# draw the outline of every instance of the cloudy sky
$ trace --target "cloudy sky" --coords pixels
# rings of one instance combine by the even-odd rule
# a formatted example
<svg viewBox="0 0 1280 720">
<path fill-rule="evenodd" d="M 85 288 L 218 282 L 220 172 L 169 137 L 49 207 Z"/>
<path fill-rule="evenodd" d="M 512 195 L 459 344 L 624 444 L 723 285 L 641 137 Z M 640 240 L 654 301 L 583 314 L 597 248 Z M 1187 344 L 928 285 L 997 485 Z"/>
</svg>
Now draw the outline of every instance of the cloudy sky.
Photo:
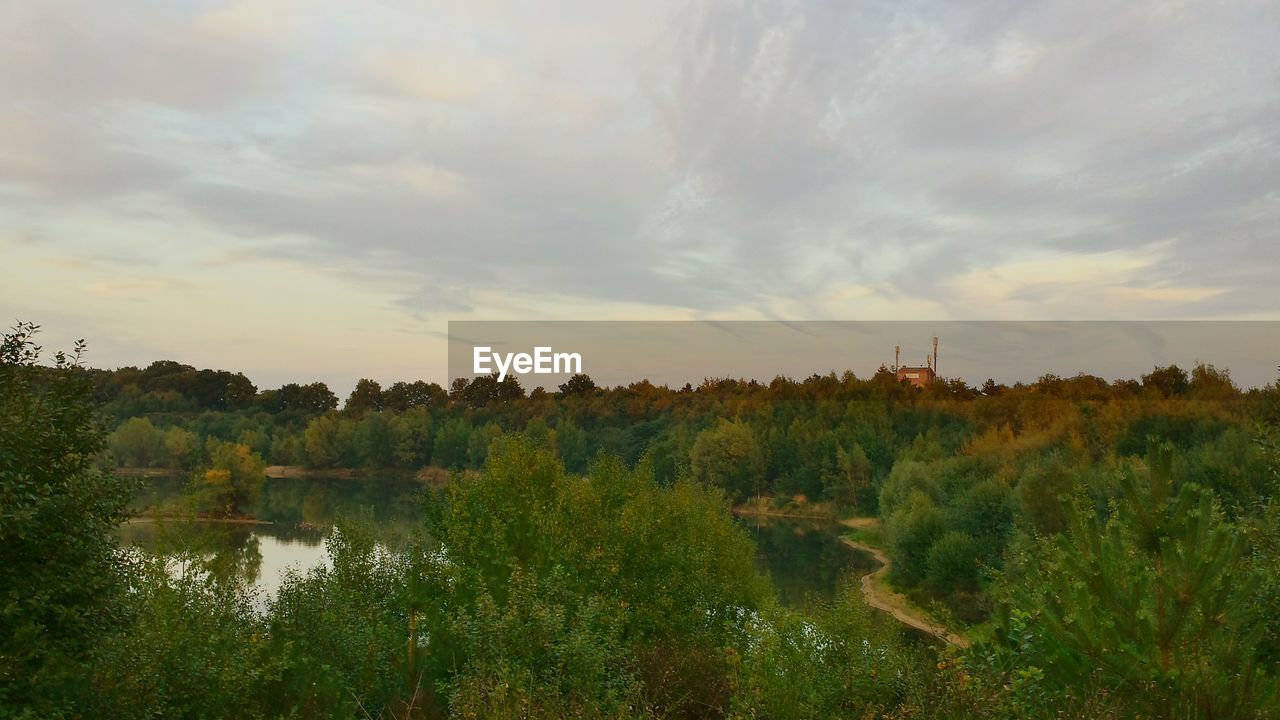
<svg viewBox="0 0 1280 720">
<path fill-rule="evenodd" d="M 348 389 L 357 377 L 444 379 L 448 319 L 1040 319 L 1279 318 L 1280 307 L 1280 4 L 1270 0 L 1207 2 L 988 1 L 602 2 L 187 0 L 0 0 L 0 310 L 45 325 L 48 346 L 86 336 L 96 365 L 144 364 L 158 357 L 244 370 L 261 385 L 319 378 Z"/>
</svg>

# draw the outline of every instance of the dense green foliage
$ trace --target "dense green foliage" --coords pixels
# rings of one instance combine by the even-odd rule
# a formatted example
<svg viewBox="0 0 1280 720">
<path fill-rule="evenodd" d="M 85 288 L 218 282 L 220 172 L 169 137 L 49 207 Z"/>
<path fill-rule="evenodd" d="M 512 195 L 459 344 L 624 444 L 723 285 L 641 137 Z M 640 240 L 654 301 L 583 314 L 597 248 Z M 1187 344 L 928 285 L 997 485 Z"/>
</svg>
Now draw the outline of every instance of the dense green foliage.
<svg viewBox="0 0 1280 720">
<path fill-rule="evenodd" d="M 1087 505 L 1072 512 L 1067 532 L 1042 539 L 1022 555 L 1007 584 L 1010 607 L 1024 610 L 1034 622 L 1033 638 L 1048 676 L 1070 688 L 1093 684 L 1149 713 L 1191 717 L 1247 717 L 1274 685 L 1260 664 L 1256 628 L 1261 608 L 1255 601 L 1259 574 L 1244 553 L 1243 535 L 1225 519 L 1213 493 L 1190 482 L 1173 488 L 1171 449 L 1157 444 L 1143 467 L 1126 467 L 1119 476 L 1120 493 L 1103 516 Z"/>
<path fill-rule="evenodd" d="M 1130 458 L 1142 457 L 1152 436 L 1176 446 L 1172 481 L 1194 483 L 1215 492 L 1230 517 L 1267 494 L 1267 450 L 1258 441 L 1257 423 L 1275 413 L 1276 389 L 1239 391 L 1225 372 L 1203 364 L 1188 373 L 1176 367 L 1157 368 L 1139 380 L 1109 383 L 1099 378 L 1045 376 L 1034 384 L 1009 387 L 989 382 L 980 390 L 945 379 L 922 391 L 908 387 L 884 369 L 865 380 L 848 373 L 762 383 L 723 379 L 674 390 L 641 381 L 625 387 L 599 388 L 586 376 L 575 377 L 553 394 L 537 389 L 527 395 L 514 378 L 458 380 L 448 393 L 434 384 L 360 382 L 342 411 L 275 410 L 278 391 L 264 391 L 242 409 L 218 412 L 181 410 L 192 405 L 164 369 L 182 378 L 197 377 L 184 365 L 157 363 L 146 369 L 98 373 L 100 394 L 108 399 L 104 409 L 117 425 L 108 442 L 119 463 L 209 468 L 220 443 L 242 444 L 269 463 L 317 468 L 480 469 L 495 438 L 521 432 L 555 450 L 570 473 L 586 473 L 590 459 L 603 452 L 633 465 L 644 457 L 660 485 L 686 478 L 720 489 L 739 502 L 761 495 L 780 495 L 825 503 L 830 511 L 879 516 L 885 520 L 887 548 L 895 564 L 894 581 L 921 602 L 942 601 L 961 622 L 979 622 L 990 616 L 987 570 L 999 568 L 1011 540 L 1020 534 L 1061 533 L 1068 525 L 1070 505 L 1061 499 L 1083 491 L 1100 510 L 1118 492 L 1117 473 Z M 171 409 L 125 418 L 126 402 L 152 407 L 170 401 Z M 145 377 L 160 391 L 127 383 Z"/>
<path fill-rule="evenodd" d="M 34 342 L 37 326 L 19 323 L 0 343 L 0 709 L 19 716 L 46 717 L 64 710 L 82 691 L 82 666 L 103 629 L 120 623 L 129 570 L 110 533 L 122 519 L 135 488 L 92 465 L 104 442 L 88 397 L 92 389 L 80 364 L 82 344 L 71 358 L 58 352 L 52 370 L 36 366 L 41 349 Z"/>
<path fill-rule="evenodd" d="M 917 391 L 882 372 L 868 379 L 830 375 L 769 384 L 717 379 L 676 391 L 643 383 L 602 389 L 582 375 L 552 394 L 489 377 L 455 383 L 448 393 L 431 384 L 361 382 L 343 410 L 315 384 L 258 392 L 239 375 L 159 362 L 142 371 L 85 372 L 73 360 L 40 369 L 25 325 L 5 341 L 3 398 L 3 710 L 47 717 L 405 717 L 1054 718 L 1063 717 L 1262 718 L 1276 716 L 1280 623 L 1280 529 L 1276 386 L 1245 393 L 1211 366 L 1158 368 L 1137 382 L 1046 376 L 1030 386 L 972 388 L 951 380 Z M 429 522 L 402 544 L 378 542 L 362 517 L 343 519 L 328 538 L 329 564 L 291 576 L 272 599 L 253 596 L 248 569 L 226 570 L 200 554 L 127 563 L 110 540 L 129 488 L 93 466 L 106 448 L 118 464 L 181 468 L 192 476 L 192 498 L 204 512 L 232 515 L 252 505 L 267 462 L 329 468 L 459 469 L 425 501 Z M 936 603 L 951 623 L 972 628 L 973 647 L 945 649 L 906 639 L 888 617 L 869 610 L 851 583 L 829 603 L 783 607 L 752 563 L 753 546 L 726 506 L 761 494 L 808 498 L 803 506 L 878 516 L 894 584 L 922 605 Z M 110 435 L 97 428 L 89 393 L 96 392 Z"/>
</svg>

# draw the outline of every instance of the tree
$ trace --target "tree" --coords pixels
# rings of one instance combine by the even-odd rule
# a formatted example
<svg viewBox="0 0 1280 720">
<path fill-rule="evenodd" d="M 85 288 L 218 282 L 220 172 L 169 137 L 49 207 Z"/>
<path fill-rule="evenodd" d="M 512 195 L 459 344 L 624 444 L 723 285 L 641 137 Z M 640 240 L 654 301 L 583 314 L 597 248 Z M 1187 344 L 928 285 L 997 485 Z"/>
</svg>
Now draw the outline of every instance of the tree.
<svg viewBox="0 0 1280 720">
<path fill-rule="evenodd" d="M 407 468 L 419 468 L 429 463 L 432 447 L 433 418 L 424 407 L 415 407 L 394 418 L 391 424 L 392 444 L 392 455 L 396 466 Z"/>
<path fill-rule="evenodd" d="M 871 486 L 871 469 L 870 462 L 861 446 L 855 443 L 848 451 L 842 446 L 837 446 L 834 472 L 827 473 L 823 476 L 825 495 L 845 507 L 857 507 L 861 496 Z"/>
<path fill-rule="evenodd" d="M 945 512 L 948 528 L 961 531 L 969 536 L 981 550 L 975 558 L 990 562 L 997 562 L 1005 548 L 1007 536 L 1012 528 L 1015 503 L 1011 492 L 1008 487 L 994 480 L 984 478 L 952 496 Z"/>
<path fill-rule="evenodd" d="M 589 395 L 595 392 L 597 388 L 595 383 L 590 376 L 584 373 L 579 373 L 572 376 L 564 383 L 559 385 L 559 395 L 563 397 L 573 395 Z"/>
<path fill-rule="evenodd" d="M 476 427 L 470 432 L 467 445 L 468 463 L 469 467 L 483 467 L 490 447 L 496 439 L 502 436 L 503 432 L 500 426 L 491 422 L 482 426 Z"/>
<path fill-rule="evenodd" d="M 438 384 L 419 381 L 408 383 L 402 381 L 394 383 L 382 392 L 383 408 L 401 413 L 414 408 L 439 407 L 443 406 L 446 398 L 446 393 Z"/>
<path fill-rule="evenodd" d="M 0 348 L 0 706 L 19 716 L 44 717 L 60 715 L 83 688 L 80 664 L 104 633 L 122 621 L 121 598 L 127 583 L 127 562 L 117 546 L 113 530 L 124 518 L 137 485 L 95 468 L 93 460 L 104 448 L 104 435 L 93 414 L 91 383 L 81 365 L 84 343 L 77 343 L 73 356 L 56 353 L 53 369 L 38 367 L 41 348 L 33 342 L 39 327 L 21 322 L 4 335 Z"/>
<path fill-rule="evenodd" d="M 588 450 L 588 434 L 568 418 L 562 418 L 557 423 L 554 432 L 555 441 L 561 457 L 568 471 L 574 473 L 583 473 L 587 470 Z"/>
<path fill-rule="evenodd" d="M 524 398 L 525 392 L 517 377 L 509 375 L 499 381 L 499 376 L 497 372 L 486 375 L 478 376 L 469 380 L 464 377 L 456 378 L 451 385 L 449 396 L 451 400 L 464 402 L 475 408 L 481 408 L 492 402 L 509 403 Z"/>
<path fill-rule="evenodd" d="M 435 437 L 431 457 L 436 465 L 451 469 L 460 469 L 465 468 L 468 460 L 468 447 L 472 431 L 469 423 L 464 418 L 452 418 L 443 422 Z"/>
<path fill-rule="evenodd" d="M 245 445 L 214 440 L 208 442 L 209 467 L 197 474 L 192 487 L 192 492 L 200 509 L 228 517 L 245 513 L 257 502 L 265 477 L 266 464 L 260 456 Z"/>
<path fill-rule="evenodd" d="M 306 453 L 301 434 L 289 432 L 277 432 L 272 437 L 270 452 L 268 458 L 272 464 L 285 465 L 302 465 L 307 463 Z"/>
<path fill-rule="evenodd" d="M 1125 469 L 1119 478 L 1120 496 L 1105 517 L 1083 503 L 1077 509 L 1065 534 L 1042 540 L 1024 561 L 1025 578 L 1009 588 L 1009 605 L 1034 616 L 1039 653 L 1049 675 L 1068 688 L 1098 682 L 1142 711 L 1161 717 L 1245 718 L 1258 716 L 1255 704 L 1269 691 L 1255 656 L 1255 581 L 1246 564 L 1241 533 L 1224 520 L 1213 493 L 1190 482 L 1174 489 L 1171 476 L 1172 450 L 1169 445 L 1151 445 L 1145 467 Z"/>
<path fill-rule="evenodd" d="M 339 445 L 339 418 L 332 413 L 327 413 L 310 420 L 303 434 L 303 443 L 306 459 L 306 464 L 311 467 L 325 468 L 336 466 L 341 458 L 341 449 Z"/>
<path fill-rule="evenodd" d="M 462 402 L 466 400 L 466 395 L 471 383 L 470 378 L 460 376 L 451 381 L 447 396 L 450 400 Z"/>
<path fill-rule="evenodd" d="M 927 570 L 929 554 L 934 544 L 944 534 L 945 524 L 943 513 L 930 497 L 920 490 L 913 490 L 886 519 L 885 531 L 889 557 L 893 560 L 893 572 L 896 577 L 910 583 L 919 582 Z"/>
<path fill-rule="evenodd" d="M 1071 508 L 1066 499 L 1072 489 L 1073 476 L 1060 454 L 1053 454 L 1030 465 L 1023 471 L 1016 488 L 1021 514 L 1036 532 L 1047 535 L 1057 533 L 1066 529 Z"/>
<path fill-rule="evenodd" d="M 1190 387 L 1187 373 L 1176 365 L 1170 365 L 1166 367 L 1154 367 L 1152 372 L 1141 376 L 1142 387 L 1153 389 L 1165 397 L 1169 397 L 1185 395 Z"/>
<path fill-rule="evenodd" d="M 254 606 L 253 596 L 211 574 L 192 572 L 173 575 L 162 558 L 143 558 L 132 606 L 138 608 L 132 621 L 103 640 L 91 667 L 85 668 L 86 680 L 92 683 L 92 694 L 78 711 L 77 717 L 104 718 L 176 717 L 197 718 L 264 717 L 263 702 L 276 695 L 284 658 L 260 640 L 268 630 L 267 621 Z M 183 557 L 196 566 L 201 557 Z"/>
<path fill-rule="evenodd" d="M 720 421 L 717 425 L 702 431 L 694 442 L 690 456 L 691 470 L 694 478 L 705 484 L 723 488 L 733 499 L 742 500 L 759 493 L 763 487 L 765 463 L 761 446 L 750 427 L 741 421 Z"/>
<path fill-rule="evenodd" d="M 196 403 L 201 409 L 218 410 L 241 409 L 253 402 L 257 394 L 256 387 L 243 374 L 220 370 L 203 369 L 197 370 L 181 365 L 186 369 L 176 372 L 168 372 L 158 376 L 147 385 L 149 391 L 166 390 L 175 391 Z M 161 365 L 155 362 L 148 371 Z M 163 365 L 167 369 L 173 366 Z"/>
<path fill-rule="evenodd" d="M 463 669 L 455 688 L 464 688 L 461 707 L 485 717 L 506 703 L 543 703 L 510 712 L 509 717 L 562 716 L 557 708 L 595 698 L 609 707 L 624 699 L 609 690 L 630 688 L 630 667 L 659 684 L 694 678 L 693 687 L 716 681 L 707 672 L 727 673 L 725 641 L 741 632 L 744 620 L 761 605 L 768 588 L 754 568 L 751 540 L 724 510 L 720 493 L 685 482 L 666 489 L 656 484 L 646 463 L 633 469 L 607 456 L 594 463 L 586 479 L 566 474 L 552 452 L 519 435 L 507 435 L 494 444 L 483 473 L 465 482 L 451 483 L 430 531 L 456 569 L 436 628 L 431 629 L 428 655 Z M 669 717 L 705 716 L 705 711 L 683 693 L 670 701 Z M 570 711 L 569 717 L 619 717 L 622 712 Z"/>
<path fill-rule="evenodd" d="M 198 436 L 191 432 L 179 427 L 173 426 L 164 435 L 164 446 L 170 463 L 184 470 L 190 470 L 198 464 L 203 452 L 202 442 Z"/>
<path fill-rule="evenodd" d="M 980 555 L 979 546 L 968 533 L 954 531 L 947 531 L 929 549 L 926 560 L 926 579 L 938 593 L 949 593 L 955 590 L 959 590 L 971 592 L 977 589 L 979 572 L 977 561 Z"/>
<path fill-rule="evenodd" d="M 494 399 L 503 403 L 509 403 L 525 397 L 525 391 L 515 375 L 508 375 L 496 384 Z"/>
<path fill-rule="evenodd" d="M 126 421 L 106 438 L 108 447 L 120 466 L 145 468 L 164 465 L 169 460 L 165 442 L 165 433 L 154 426 L 148 418 L 133 417 Z"/>
<path fill-rule="evenodd" d="M 321 381 L 305 385 L 292 383 L 282 386 L 276 393 L 275 400 L 268 402 L 268 398 L 263 397 L 265 409 L 271 412 L 298 411 L 308 414 L 321 413 L 336 409 L 338 402 L 336 395 Z"/>
<path fill-rule="evenodd" d="M 365 414 L 355 427 L 354 438 L 362 466 L 380 468 L 393 466 L 393 424 L 389 415 L 378 412 Z"/>
<path fill-rule="evenodd" d="M 344 413 L 360 416 L 369 411 L 379 411 L 383 408 L 382 388 L 378 382 L 367 379 L 360 379 L 344 405 Z"/>
<path fill-rule="evenodd" d="M 1238 395 L 1239 390 L 1231 379 L 1229 372 L 1225 369 L 1219 370 L 1213 364 L 1197 363 L 1191 374 L 1189 389 L 1192 396 L 1199 400 L 1223 400 Z"/>
</svg>

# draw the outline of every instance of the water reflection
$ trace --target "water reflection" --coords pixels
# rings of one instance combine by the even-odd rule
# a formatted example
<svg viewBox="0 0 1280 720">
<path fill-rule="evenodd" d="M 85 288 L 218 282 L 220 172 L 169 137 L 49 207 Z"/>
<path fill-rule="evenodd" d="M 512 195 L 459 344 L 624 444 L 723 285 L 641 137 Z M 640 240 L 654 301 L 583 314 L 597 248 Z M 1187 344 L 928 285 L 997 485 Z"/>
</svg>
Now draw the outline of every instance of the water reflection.
<svg viewBox="0 0 1280 720">
<path fill-rule="evenodd" d="M 216 576 L 255 588 L 262 604 L 275 595 L 289 570 L 302 572 L 328 563 L 324 540 L 333 524 L 356 517 L 368 522 L 377 539 L 387 546 L 398 546 L 422 529 L 426 496 L 423 487 L 413 481 L 393 478 L 370 478 L 358 480 L 336 480 L 301 478 L 268 478 L 256 504 L 248 512 L 257 522 L 228 522 L 172 517 L 185 511 L 183 478 L 173 477 L 149 477 L 131 507 L 135 518 L 118 529 L 122 543 L 158 555 L 184 558 Z"/>
<path fill-rule="evenodd" d="M 827 600 L 832 598 L 842 578 L 851 573 L 860 576 L 876 568 L 877 564 L 870 556 L 843 543 L 840 539 L 841 528 L 838 524 L 819 520 L 752 516 L 738 518 L 755 540 L 757 568 L 771 576 L 782 603 L 798 607 L 812 600 Z"/>
<path fill-rule="evenodd" d="M 323 541 L 327 531 L 276 525 L 249 525 L 183 520 L 152 520 L 144 518 L 131 521 L 120 528 L 121 543 L 140 548 L 156 555 L 185 558 L 217 577 L 256 588 L 263 599 L 274 597 L 288 570 L 301 571 L 327 564 L 327 557 Z"/>
<path fill-rule="evenodd" d="M 370 477 L 356 480 L 297 478 L 268 478 L 255 504 L 245 512 L 253 518 L 279 526 L 311 528 L 328 528 L 339 518 L 368 513 L 379 528 L 405 527 L 421 523 L 427 492 L 420 484 L 407 479 Z M 181 513 L 186 510 L 184 498 L 184 480 L 179 477 L 155 477 L 147 479 L 132 506 L 134 515 L 149 516 Z"/>
<path fill-rule="evenodd" d="M 257 588 L 262 599 L 274 597 L 288 569 L 303 571 L 327 563 L 324 541 L 330 527 L 343 518 L 367 516 L 379 541 L 392 548 L 422 531 L 427 497 L 423 488 L 413 481 L 390 478 L 363 478 L 355 481 L 300 478 L 268 479 L 251 514 L 263 524 L 245 524 L 164 518 L 165 514 L 182 509 L 182 478 L 150 478 L 133 504 L 136 519 L 120 528 L 122 542 L 158 555 L 192 557 L 210 572 Z M 801 605 L 812 599 L 832 599 L 842 577 L 849 573 L 862 574 L 876 567 L 872 558 L 841 543 L 839 525 L 792 518 L 752 518 L 738 519 L 757 543 L 756 565 L 771 577 L 783 604 Z"/>
</svg>

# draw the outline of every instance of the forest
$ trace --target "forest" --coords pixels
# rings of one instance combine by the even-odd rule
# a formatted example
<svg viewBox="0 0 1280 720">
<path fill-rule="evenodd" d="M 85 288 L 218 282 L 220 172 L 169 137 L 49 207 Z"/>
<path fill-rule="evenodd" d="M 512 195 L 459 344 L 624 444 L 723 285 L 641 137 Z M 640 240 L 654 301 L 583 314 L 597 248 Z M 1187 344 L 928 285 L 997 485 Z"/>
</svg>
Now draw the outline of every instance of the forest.
<svg viewBox="0 0 1280 720">
<path fill-rule="evenodd" d="M 675 389 L 646 382 L 603 388 L 581 374 L 550 392 L 491 376 L 439 384 L 361 380 L 343 404 L 321 382 L 261 390 L 242 374 L 160 361 L 144 368 L 88 369 L 80 347 L 42 362 L 35 326 L 21 324 L 5 335 L 0 368 L 0 712 L 10 717 L 481 718 L 1266 718 L 1280 715 L 1280 384 L 1244 391 L 1214 365 L 1156 367 L 1132 381 L 1046 375 L 1027 385 L 939 380 L 926 389 L 911 388 L 883 367 L 868 377 L 831 373 L 761 382 L 718 377 Z M 416 536 L 393 546 L 378 540 L 358 515 L 336 524 L 327 541 L 329 565 L 293 575 L 263 611 L 246 588 L 202 569 L 200 556 L 181 563 L 120 549 L 111 530 L 128 517 L 139 467 L 183 472 L 195 513 L 216 518 L 241 517 L 270 465 L 349 471 L 350 482 L 376 482 L 374 470 L 423 478 L 426 519 Z M 891 558 L 890 585 L 972 641 L 961 647 L 905 639 L 891 619 L 864 604 L 855 579 L 830 602 L 784 607 L 752 563 L 752 543 L 729 512 L 734 508 L 879 520 L 873 532 L 851 533 Z"/>
</svg>

